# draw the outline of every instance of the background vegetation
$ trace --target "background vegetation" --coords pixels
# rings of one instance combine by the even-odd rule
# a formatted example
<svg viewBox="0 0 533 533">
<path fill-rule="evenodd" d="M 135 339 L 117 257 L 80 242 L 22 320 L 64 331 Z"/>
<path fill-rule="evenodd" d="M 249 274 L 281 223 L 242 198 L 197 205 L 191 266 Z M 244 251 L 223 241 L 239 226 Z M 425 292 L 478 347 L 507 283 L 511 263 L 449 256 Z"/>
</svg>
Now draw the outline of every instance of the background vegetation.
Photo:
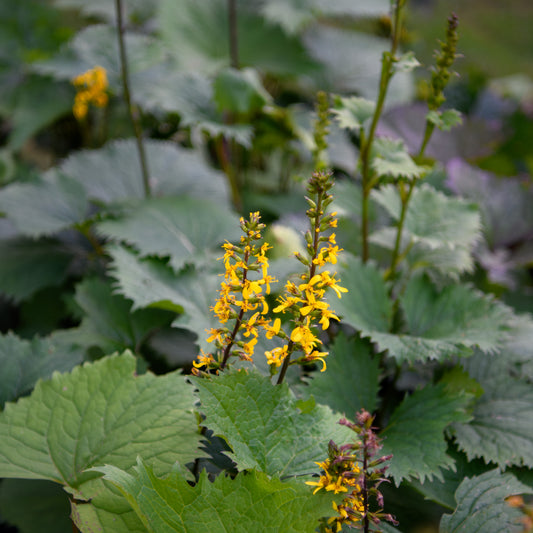
<svg viewBox="0 0 533 533">
<path fill-rule="evenodd" d="M 292 490 L 285 516 L 266 506 L 254 523 L 290 524 L 294 531 L 310 531 L 332 498 L 313 495 L 301 481 L 319 473 L 314 463 L 326 457 L 328 440 L 349 438 L 334 422 L 363 408 L 376 414 L 375 423 L 392 458 L 388 473 L 391 483 L 384 486 L 385 509 L 399 519 L 398 531 L 522 531 L 525 509 L 506 505 L 504 497 L 533 492 L 533 321 L 532 98 L 529 2 L 415 2 L 407 6 L 405 28 L 396 34 L 388 1 L 256 0 L 235 2 L 236 24 L 232 27 L 231 3 L 220 0 L 129 0 L 123 7 L 129 85 L 125 86 L 117 34 L 117 4 L 109 0 L 14 0 L 0 3 L 0 404 L 0 529 L 30 533 L 84 531 L 188 531 L 145 522 L 149 514 L 127 489 L 135 482 L 161 487 L 176 460 L 182 465 L 170 477 L 182 493 L 211 486 L 245 504 L 245 493 Z M 220 244 L 240 239 L 239 216 L 258 210 L 269 227 L 264 238 L 275 247 L 269 255 L 272 274 L 282 281 L 299 270 L 291 253 L 305 250 L 305 183 L 319 162 L 333 169 L 337 243 L 345 250 L 336 272 L 350 292 L 332 305 L 342 320 L 321 337 L 329 353 L 326 374 L 314 365 L 290 368 L 284 388 L 271 387 L 262 353 L 276 346 L 264 340 L 257 346 L 256 370 L 247 378 L 235 373 L 189 385 L 176 369 L 188 375 L 200 349 L 209 350 L 205 330 L 218 326 L 212 312 L 222 272 Z M 460 18 L 460 53 L 441 113 L 454 108 L 462 112 L 462 123 L 451 129 L 445 119 L 421 151 L 434 51 L 445 38 L 446 19 L 453 8 Z M 374 185 L 365 192 L 362 171 L 366 133 L 376 110 L 382 55 L 398 35 L 398 57 L 374 143 L 368 144 Z M 98 65 L 106 69 L 108 103 L 76 118 L 74 78 Z M 262 456 L 249 445 L 259 431 L 269 450 L 280 449 L 273 426 L 249 423 L 275 414 L 287 422 L 285 437 L 299 453 Z M 326 91 L 331 106 L 328 147 L 322 150 L 314 130 L 317 91 Z M 124 398 L 131 398 L 131 408 L 111 432 L 99 428 L 101 409 L 122 411 Z M 220 415 L 220 405 L 240 411 L 243 419 L 230 427 Z M 134 126 L 141 126 L 147 172 L 143 172 Z M 238 386 L 257 401 L 239 405 Z M 411 48 L 422 65 L 403 54 Z M 212 501 L 213 508 L 239 507 Z"/>
</svg>

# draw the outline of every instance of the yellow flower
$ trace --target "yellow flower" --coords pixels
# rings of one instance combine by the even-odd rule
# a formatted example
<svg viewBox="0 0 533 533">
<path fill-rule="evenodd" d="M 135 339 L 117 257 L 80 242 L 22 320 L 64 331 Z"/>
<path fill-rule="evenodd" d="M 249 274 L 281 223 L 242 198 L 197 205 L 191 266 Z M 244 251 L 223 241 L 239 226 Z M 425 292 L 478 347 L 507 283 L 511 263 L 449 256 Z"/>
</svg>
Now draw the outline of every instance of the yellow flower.
<svg viewBox="0 0 533 533">
<path fill-rule="evenodd" d="M 264 327 L 266 331 L 266 335 L 265 335 L 267 339 L 271 339 L 280 332 L 281 320 L 278 318 L 276 318 L 273 325 L 271 327 L 269 324 L 265 324 Z"/>
<path fill-rule="evenodd" d="M 90 104 L 100 107 L 105 107 L 108 102 L 108 97 L 107 93 L 108 83 L 106 70 L 103 67 L 97 66 L 75 77 L 72 81 L 77 91 L 73 107 L 73 113 L 78 120 L 82 119 L 87 115 Z"/>
<path fill-rule="evenodd" d="M 341 298 L 341 293 L 345 293 L 349 290 L 345 288 L 338 285 L 338 280 L 330 276 L 329 271 L 325 271 L 320 274 L 322 279 L 321 286 L 331 288 L 333 289 L 339 298 Z"/>
<path fill-rule="evenodd" d="M 309 321 L 307 318 L 305 323 L 301 325 L 297 326 L 292 330 L 290 338 L 294 343 L 299 343 L 306 354 L 311 352 L 317 343 L 321 344 L 321 341 L 314 335 L 309 327 Z"/>
<path fill-rule="evenodd" d="M 217 364 L 212 355 L 211 354 L 207 354 L 202 350 L 201 349 L 201 354 L 197 356 L 198 362 L 194 360 L 192 364 L 196 368 L 200 368 L 204 366 L 209 367 L 217 365 Z"/>
<path fill-rule="evenodd" d="M 274 314 L 275 313 L 284 313 L 286 309 L 288 309 L 293 306 L 303 301 L 301 298 L 292 297 L 284 298 L 283 296 L 279 298 L 280 305 L 273 309 Z"/>
<path fill-rule="evenodd" d="M 306 361 L 307 360 L 310 362 L 320 361 L 322 364 L 322 369 L 319 371 L 323 372 L 327 369 L 326 365 L 325 358 L 329 353 L 330 352 L 320 352 L 316 350 L 306 357 Z"/>
<path fill-rule="evenodd" d="M 275 365 L 276 368 L 281 365 L 288 354 L 288 346 L 286 345 L 282 347 L 277 347 L 269 351 L 265 351 L 265 356 L 269 365 Z"/>
</svg>

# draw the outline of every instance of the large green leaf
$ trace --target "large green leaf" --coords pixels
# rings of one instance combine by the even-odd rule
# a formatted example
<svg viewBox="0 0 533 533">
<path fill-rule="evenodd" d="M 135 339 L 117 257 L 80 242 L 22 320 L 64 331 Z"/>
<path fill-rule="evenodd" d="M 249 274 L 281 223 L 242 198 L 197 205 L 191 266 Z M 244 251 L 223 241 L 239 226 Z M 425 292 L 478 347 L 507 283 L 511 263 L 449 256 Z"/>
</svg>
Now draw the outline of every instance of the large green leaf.
<svg viewBox="0 0 533 533">
<path fill-rule="evenodd" d="M 227 4 L 222 0 L 206 0 L 200 3 L 193 0 L 161 0 L 159 15 L 159 22 L 162 40 L 181 68 L 212 73 L 222 67 L 230 65 Z M 251 66 L 261 71 L 279 75 L 295 76 L 313 72 L 317 67 L 316 63 L 308 56 L 299 40 L 284 33 L 282 29 L 265 21 L 259 14 L 254 12 L 246 3 L 241 3 L 238 10 L 237 21 L 239 60 L 241 66 Z"/>
<path fill-rule="evenodd" d="M 391 325 L 393 310 L 392 303 L 388 296 L 387 286 L 384 281 L 381 274 L 375 265 L 371 263 L 363 264 L 361 260 L 353 256 L 344 255 L 343 260 L 343 267 L 339 272 L 342 286 L 349 290 L 344 294 L 340 300 L 335 301 L 335 310 L 344 322 L 355 328 L 364 332 L 377 331 L 388 331 Z"/>
<path fill-rule="evenodd" d="M 86 482 L 74 493 L 71 499 L 71 516 L 74 523 L 82 533 L 94 533 L 95 531 L 119 533 L 146 533 L 147 531 L 141 520 L 118 489 L 101 478 L 97 478 Z M 71 492 L 68 488 L 66 492 Z"/>
<path fill-rule="evenodd" d="M 180 126 L 190 126 L 193 130 L 207 133 L 210 137 L 215 138 L 221 135 L 227 138 L 232 139 L 244 146 L 251 147 L 253 131 L 252 125 L 243 123 L 229 124 L 224 114 L 216 105 L 214 87 L 214 81 L 206 75 L 196 71 L 187 71 L 177 70 L 174 64 L 168 61 L 132 76 L 132 85 L 135 98 L 143 109 L 158 112 L 162 111 L 180 114 Z M 237 94 L 228 95 L 233 101 L 233 106 L 237 105 L 235 98 Z M 198 135 L 192 135 L 193 142 Z"/>
<path fill-rule="evenodd" d="M 409 154 L 403 141 L 384 137 L 380 137 L 375 140 L 372 147 L 373 152 L 371 162 L 372 167 L 379 176 L 393 178 L 391 179 L 404 178 L 411 180 L 422 177 L 427 172 L 427 168 L 416 164 Z"/>
<path fill-rule="evenodd" d="M 296 533 L 314 533 L 319 517 L 332 515 L 332 496 L 327 493 L 314 494 L 303 484 L 295 481 L 283 482 L 276 478 L 272 479 L 260 472 L 242 473 L 233 479 L 220 474 L 212 484 L 204 470 L 197 484 L 191 487 L 177 470 L 164 479 L 157 478 L 152 469 L 140 459 L 133 475 L 112 466 L 100 467 L 96 469 L 104 473 L 104 477 L 118 487 L 152 533 L 196 533 L 203 530 L 212 533 L 249 533 L 250 531 Z"/>
<path fill-rule="evenodd" d="M 88 203 L 81 185 L 60 174 L 50 174 L 32 183 L 15 183 L 0 190 L 0 209 L 23 235 L 38 237 L 52 234 L 82 221 L 88 215 Z"/>
<path fill-rule="evenodd" d="M 89 467 L 109 463 L 127 469 L 134 464 L 137 455 L 142 455 L 160 473 L 167 471 L 176 460 L 186 463 L 198 455 L 199 435 L 195 416 L 192 411 L 193 401 L 192 390 L 179 373 L 175 372 L 157 377 L 151 374 L 137 375 L 135 358 L 127 352 L 122 355 L 115 355 L 76 368 L 69 374 L 54 374 L 50 381 L 39 381 L 30 397 L 21 399 L 15 404 L 7 403 L 0 417 L 0 476 L 7 477 L 51 480 L 76 489 L 96 476 L 84 471 Z"/>
<path fill-rule="evenodd" d="M 37 337 L 30 341 L 21 339 L 12 333 L 0 336 L 0 367 L 2 371 L 0 375 L 0 409 L 8 401 L 12 401 L 31 390 L 39 378 L 45 379 L 51 376 L 53 371 L 67 371 L 82 361 L 82 353 L 73 349 L 58 338 L 50 337 L 41 339 Z"/>
<path fill-rule="evenodd" d="M 102 149 L 80 151 L 70 156 L 60 167 L 61 171 L 82 185 L 90 199 L 106 203 L 131 198 L 144 198 L 143 181 L 135 141 L 131 139 L 115 141 L 107 144 Z M 214 199 L 221 204 L 226 204 L 228 197 L 227 186 L 223 174 L 209 167 L 197 151 L 178 147 L 174 143 L 151 140 L 145 142 L 145 147 L 153 195 L 171 194 L 176 195 L 184 194 L 191 196 Z"/>
<path fill-rule="evenodd" d="M 39 290 L 45 287 L 60 285 L 68 274 L 68 268 L 73 259 L 74 254 L 68 250 L 66 246 L 58 241 L 46 238 L 38 240 L 22 237 L 9 238 L 11 239 L 0 240 L 0 285 L 0 292 L 17 302 L 26 299 Z"/>
<path fill-rule="evenodd" d="M 369 264 L 364 265 L 359 259 L 347 257 L 344 266 L 339 272 L 342 283 L 350 291 L 335 303 L 335 309 L 344 322 L 358 330 L 377 344 L 380 350 L 388 350 L 390 355 L 401 361 L 410 361 L 445 358 L 457 354 L 468 355 L 475 346 L 486 352 L 493 352 L 503 344 L 511 314 L 506 307 L 475 291 L 468 286 L 458 285 L 448 286 L 439 291 L 426 276 L 412 278 L 399 302 L 405 317 L 405 330 L 396 334 L 390 333 L 392 314 L 392 303 L 387 294 L 387 287 L 376 268 Z"/>
<path fill-rule="evenodd" d="M 475 205 L 462 199 L 448 197 L 427 184 L 414 189 L 406 216 L 403 232 L 402 249 L 415 245 L 406 256 L 412 268 L 435 269 L 442 274 L 456 277 L 462 272 L 471 270 L 473 266 L 472 248 L 481 238 L 481 220 Z M 373 199 L 383 206 L 397 222 L 400 217 L 400 208 L 401 204 L 398 190 L 391 185 L 372 192 Z M 397 232 L 395 228 L 383 228 L 370 237 L 375 242 L 390 249 L 394 247 Z"/>
<path fill-rule="evenodd" d="M 110 25 L 91 25 L 79 31 L 71 41 L 64 46 L 58 54 L 52 58 L 41 62 L 34 63 L 32 68 L 41 73 L 48 74 L 63 80 L 71 80 L 76 76 L 98 65 L 106 69 L 109 85 L 113 93 L 122 94 L 121 68 L 116 28 Z M 164 53 L 160 42 L 145 35 L 126 32 L 125 39 L 129 71 L 133 74 L 146 69 L 162 61 Z"/>
<path fill-rule="evenodd" d="M 465 409 L 472 396 L 467 393 L 447 390 L 444 385 L 427 386 L 404 399 L 394 412 L 387 426 L 380 435 L 384 440 L 383 455 L 393 454 L 388 472 L 394 479 L 398 486 L 403 479 L 418 478 L 422 483 L 426 477 L 431 480 L 434 476 L 443 481 L 441 469 L 453 468 L 455 460 L 446 453 L 447 444 L 444 438 L 444 430 L 453 422 L 467 422 L 471 417 Z"/>
<path fill-rule="evenodd" d="M 16 91 L 9 119 L 11 128 L 8 145 L 12 150 L 19 150 L 27 139 L 52 122 L 70 110 L 74 92 L 72 88 L 46 77 L 36 76 L 28 76 Z"/>
<path fill-rule="evenodd" d="M 456 493 L 457 508 L 452 515 L 443 515 L 439 529 L 440 533 L 469 533 L 476 531 L 487 533 L 518 533 L 523 531 L 523 526 L 518 521 L 521 515 L 520 511 L 509 506 L 505 500 L 509 495 L 524 494 L 532 494 L 533 490 L 520 482 L 512 474 L 503 474 L 497 470 L 493 470 L 472 478 L 466 478 L 459 487 Z"/>
<path fill-rule="evenodd" d="M 138 309 L 132 312 L 132 303 L 120 295 L 113 294 L 110 284 L 96 279 L 86 279 L 76 287 L 75 300 L 85 314 L 80 326 L 76 330 L 76 341 L 83 347 L 98 346 L 106 354 L 127 349 L 138 352 L 141 345 L 150 333 L 169 323 L 173 317 L 172 313 L 157 309 Z"/>
<path fill-rule="evenodd" d="M 354 93 L 371 100 L 375 100 L 379 84 L 382 53 L 390 48 L 390 42 L 386 39 L 348 29 L 340 28 L 325 24 L 315 24 L 304 33 L 304 42 L 312 57 L 322 63 L 325 68 L 325 74 L 318 80 L 319 86 L 323 89 L 342 94 Z M 387 105 L 396 104 L 410 100 L 413 94 L 413 82 L 410 73 L 399 72 L 392 78 L 387 97 Z M 353 3 L 354 7 L 359 3 Z"/>
<path fill-rule="evenodd" d="M 295 33 L 311 22 L 318 16 L 325 17 L 329 16 L 336 17 L 361 17 L 376 16 L 387 13 L 389 9 L 389 5 L 386 0 L 358 0 L 358 2 L 352 2 L 344 0 L 337 0 L 333 2 L 326 0 L 267 0 L 262 7 L 262 13 L 267 20 L 277 23 L 286 31 L 291 34 Z"/>
<path fill-rule="evenodd" d="M 473 420 L 466 424 L 454 424 L 455 437 L 460 449 L 465 451 L 469 459 L 481 457 L 487 462 L 492 462 L 504 467 L 510 465 L 524 465 L 533 468 L 533 389 L 528 381 L 514 378 L 505 361 L 500 354 L 489 356 L 477 352 L 473 358 L 464 364 L 470 375 L 478 381 L 485 392 L 476 403 L 473 413 Z"/>
<path fill-rule="evenodd" d="M 324 460 L 327 454 L 327 444 L 331 438 L 339 444 L 354 440 L 354 432 L 336 423 L 338 419 L 328 407 L 319 405 L 305 408 L 294 399 L 286 385 L 273 386 L 270 379 L 253 371 L 249 372 L 242 370 L 225 373 L 211 379 L 194 379 L 194 385 L 198 388 L 201 405 L 200 409 L 206 416 L 204 424 L 218 436 L 223 436 L 233 450 L 230 456 L 237 464 L 238 469 L 249 469 L 256 468 L 270 475 L 289 476 L 308 474 L 315 472 L 314 462 Z"/>
<path fill-rule="evenodd" d="M 187 329 L 195 333 L 198 337 L 198 343 L 201 348 L 206 349 L 210 346 L 206 342 L 205 330 L 213 327 L 217 327 L 218 323 L 215 316 L 210 309 L 215 303 L 216 293 L 220 286 L 220 276 L 204 271 L 190 270 L 176 275 L 172 269 L 158 261 L 152 259 L 142 260 L 126 248 L 119 246 L 112 246 L 108 250 L 113 259 L 111 269 L 112 275 L 117 279 L 119 291 L 133 301 L 135 309 L 149 306 L 184 313 L 174 321 L 173 325 Z"/>
<path fill-rule="evenodd" d="M 376 408 L 379 386 L 379 358 L 373 357 L 371 345 L 365 340 L 354 338 L 349 338 L 341 334 L 336 337 L 327 357 L 327 371 L 323 373 L 314 373 L 307 387 L 299 389 L 304 395 L 313 395 L 318 403 L 328 405 L 331 409 L 340 413 L 345 413 L 348 418 L 353 418 L 356 412 L 363 408 L 372 413 Z"/>
<path fill-rule="evenodd" d="M 458 246 L 472 247 L 481 238 L 481 223 L 479 213 L 475 205 L 460 198 L 455 198 L 447 196 L 426 183 L 414 189 L 409 205 L 405 220 L 404 231 L 414 242 L 421 242 L 432 248 L 447 246 L 451 248 Z M 400 216 L 399 210 L 400 202 L 398 189 L 390 185 L 372 192 L 372 197 L 386 209 L 397 221 Z"/>
<path fill-rule="evenodd" d="M 138 249 L 142 256 L 156 255 L 164 257 L 169 256 L 171 266 L 178 271 L 187 264 L 205 261 L 206 251 L 215 249 L 226 240 L 237 240 L 241 234 L 238 217 L 226 207 L 209 200 L 185 196 L 175 197 L 155 198 L 146 201 L 126 215 L 117 220 L 108 220 L 97 225 L 97 230 L 105 236 L 124 241 Z"/>
<path fill-rule="evenodd" d="M 241 114 L 249 114 L 258 111 L 267 103 L 271 103 L 272 99 L 263 86 L 256 70 L 248 68 L 238 70 L 233 68 L 223 70 L 219 73 L 214 82 L 214 98 L 219 111 Z"/>
</svg>

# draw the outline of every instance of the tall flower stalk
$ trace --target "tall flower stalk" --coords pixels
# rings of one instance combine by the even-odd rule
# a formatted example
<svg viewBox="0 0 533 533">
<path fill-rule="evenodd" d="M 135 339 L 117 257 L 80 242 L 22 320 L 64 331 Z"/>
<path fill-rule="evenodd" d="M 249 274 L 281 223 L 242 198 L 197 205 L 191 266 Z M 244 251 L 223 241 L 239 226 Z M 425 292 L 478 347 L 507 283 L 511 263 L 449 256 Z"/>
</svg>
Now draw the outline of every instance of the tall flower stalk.
<svg viewBox="0 0 533 533">
<path fill-rule="evenodd" d="M 436 63 L 432 73 L 427 102 L 429 112 L 426 119 L 424 133 L 417 157 L 418 162 L 423 160 L 426 147 L 437 125 L 444 129 L 446 125 L 442 122 L 442 115 L 438 110 L 445 101 L 444 90 L 448 84 L 453 73 L 451 69 L 457 56 L 458 29 L 458 19 L 456 14 L 452 13 L 447 22 L 446 40 L 441 43 L 440 51 L 436 52 Z M 394 278 L 398 264 L 402 258 L 400 251 L 403 230 L 408 207 L 416 183 L 414 179 L 407 185 L 401 181 L 399 189 L 401 204 L 401 210 L 397 228 L 396 238 L 391 261 L 391 265 L 387 274 L 388 279 Z M 459 121 L 460 116 L 451 109 L 452 120 Z"/>
<path fill-rule="evenodd" d="M 254 348 L 257 343 L 260 329 L 269 326 L 271 321 L 267 316 L 269 309 L 265 296 L 270 293 L 270 284 L 277 281 L 268 274 L 268 260 L 265 254 L 270 247 L 266 242 L 260 245 L 257 243 L 262 239 L 261 232 L 266 226 L 260 222 L 259 212 L 251 213 L 248 221 L 241 217 L 240 222 L 243 235 L 238 246 L 228 242 L 223 245 L 224 253 L 223 259 L 225 269 L 224 280 L 221 284 L 217 301 L 212 309 L 220 323 L 220 327 L 209 329 L 207 341 L 215 345 L 215 354 L 202 352 L 193 365 L 193 373 L 198 375 L 201 368 L 211 371 L 223 370 L 227 365 L 231 357 L 251 361 L 254 353 Z"/>
<path fill-rule="evenodd" d="M 369 197 L 378 177 L 372 169 L 370 164 L 372 147 L 378 123 L 382 113 L 390 82 L 395 71 L 394 65 L 398 60 L 397 53 L 402 24 L 402 10 L 407 0 L 391 0 L 391 6 L 392 12 L 391 47 L 389 51 L 383 53 L 378 96 L 375 109 L 369 129 L 368 134 L 361 130 L 360 141 L 360 157 L 359 162 L 362 180 L 362 224 L 361 228 L 362 248 L 362 261 L 366 262 L 369 257 Z"/>
<path fill-rule="evenodd" d="M 337 225 L 336 212 L 328 213 L 327 208 L 334 199 L 329 192 L 333 185 L 332 174 L 327 172 L 315 172 L 309 181 L 307 189 L 310 196 L 306 198 L 309 204 L 309 208 L 306 213 L 310 223 L 310 228 L 305 235 L 306 243 L 306 255 L 295 253 L 296 257 L 305 266 L 306 271 L 301 274 L 298 283 L 289 279 L 273 313 L 288 313 L 291 317 L 291 331 L 286 344 L 265 354 L 273 374 L 276 372 L 277 367 L 281 365 L 278 384 L 283 380 L 290 364 L 307 364 L 320 361 L 323 372 L 326 367 L 325 358 L 328 353 L 318 350 L 322 342 L 318 336 L 318 326 L 325 330 L 329 327 L 330 319 L 339 320 L 324 298 L 327 288 L 333 289 L 339 298 L 347 290 L 339 285 L 339 280 L 328 270 L 322 269 L 327 263 L 336 264 L 338 253 L 342 250 L 336 245 L 335 234 L 323 235 Z M 301 352 L 300 356 L 293 360 L 293 354 Z M 274 333 L 283 338 L 287 336 Z"/>
</svg>

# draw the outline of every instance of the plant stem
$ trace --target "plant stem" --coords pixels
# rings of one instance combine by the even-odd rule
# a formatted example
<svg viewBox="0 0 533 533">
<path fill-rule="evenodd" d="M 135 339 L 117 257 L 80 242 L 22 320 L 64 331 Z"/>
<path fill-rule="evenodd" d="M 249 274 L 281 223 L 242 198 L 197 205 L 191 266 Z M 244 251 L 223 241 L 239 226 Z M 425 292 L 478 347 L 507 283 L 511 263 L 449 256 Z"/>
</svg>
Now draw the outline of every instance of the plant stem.
<svg viewBox="0 0 533 533">
<path fill-rule="evenodd" d="M 312 226 L 313 238 L 313 253 L 310 264 L 309 273 L 309 281 L 315 276 L 317 266 L 314 261 L 318 256 L 318 252 L 320 232 L 320 226 L 323 213 L 322 210 L 322 206 L 324 191 L 320 191 L 317 195 L 316 212 L 314 223 Z M 289 365 L 294 344 L 291 339 L 288 344 L 287 352 L 288 354 L 285 358 L 276 384 L 280 385 L 283 381 Z M 296 323 L 301 323 L 302 317 L 301 313 Z"/>
<path fill-rule="evenodd" d="M 236 172 L 231 162 L 231 152 L 226 139 L 221 134 L 214 142 L 218 160 L 221 167 L 228 179 L 231 191 L 233 206 L 239 213 L 242 207 L 242 202 L 239 185 Z"/>
<path fill-rule="evenodd" d="M 145 197 L 147 198 L 151 196 L 148 167 L 144 147 L 140 122 L 140 110 L 132 103 L 130 89 L 130 83 L 125 43 L 124 34 L 124 25 L 122 13 L 122 0 L 115 0 L 115 7 L 117 20 L 119 49 L 121 68 L 121 74 L 124 96 L 130 118 L 134 131 L 141 169 Z"/>
<path fill-rule="evenodd" d="M 407 192 L 405 194 L 404 185 L 400 184 L 401 213 L 398 223 L 395 244 L 392 255 L 390 268 L 386 276 L 386 279 L 394 279 L 397 267 L 400 260 L 400 248 L 404 225 L 409 203 L 416 183 L 414 179 L 409 185 Z M 423 158 L 425 150 L 434 130 L 435 126 L 434 124 L 427 120 L 426 119 L 425 131 L 417 157 L 417 161 Z"/>
<path fill-rule="evenodd" d="M 404 0 L 396 0 L 394 10 L 394 19 L 392 27 L 391 44 L 390 52 L 383 54 L 379 85 L 379 91 L 375 109 L 367 138 L 361 135 L 360 163 L 362 178 L 362 225 L 361 229 L 362 235 L 362 260 L 365 264 L 369 257 L 368 233 L 369 235 L 368 212 L 368 205 L 370 192 L 375 184 L 372 174 L 370 163 L 371 148 L 373 143 L 378 122 L 382 113 L 390 81 L 394 73 L 393 66 L 399 42 L 401 19 L 401 9 L 404 4 Z"/>
<path fill-rule="evenodd" d="M 236 0 L 227 0 L 228 12 L 228 23 L 229 39 L 230 61 L 231 68 L 240 69 L 239 62 L 238 40 L 237 19 L 237 15 Z"/>
<path fill-rule="evenodd" d="M 283 363 L 279 376 L 278 375 L 277 385 L 280 385 L 283 381 L 286 373 L 289 366 L 291 354 L 293 346 L 293 342 L 291 339 L 288 344 L 288 348 L 287 350 L 288 354 L 284 360 Z"/>
</svg>

